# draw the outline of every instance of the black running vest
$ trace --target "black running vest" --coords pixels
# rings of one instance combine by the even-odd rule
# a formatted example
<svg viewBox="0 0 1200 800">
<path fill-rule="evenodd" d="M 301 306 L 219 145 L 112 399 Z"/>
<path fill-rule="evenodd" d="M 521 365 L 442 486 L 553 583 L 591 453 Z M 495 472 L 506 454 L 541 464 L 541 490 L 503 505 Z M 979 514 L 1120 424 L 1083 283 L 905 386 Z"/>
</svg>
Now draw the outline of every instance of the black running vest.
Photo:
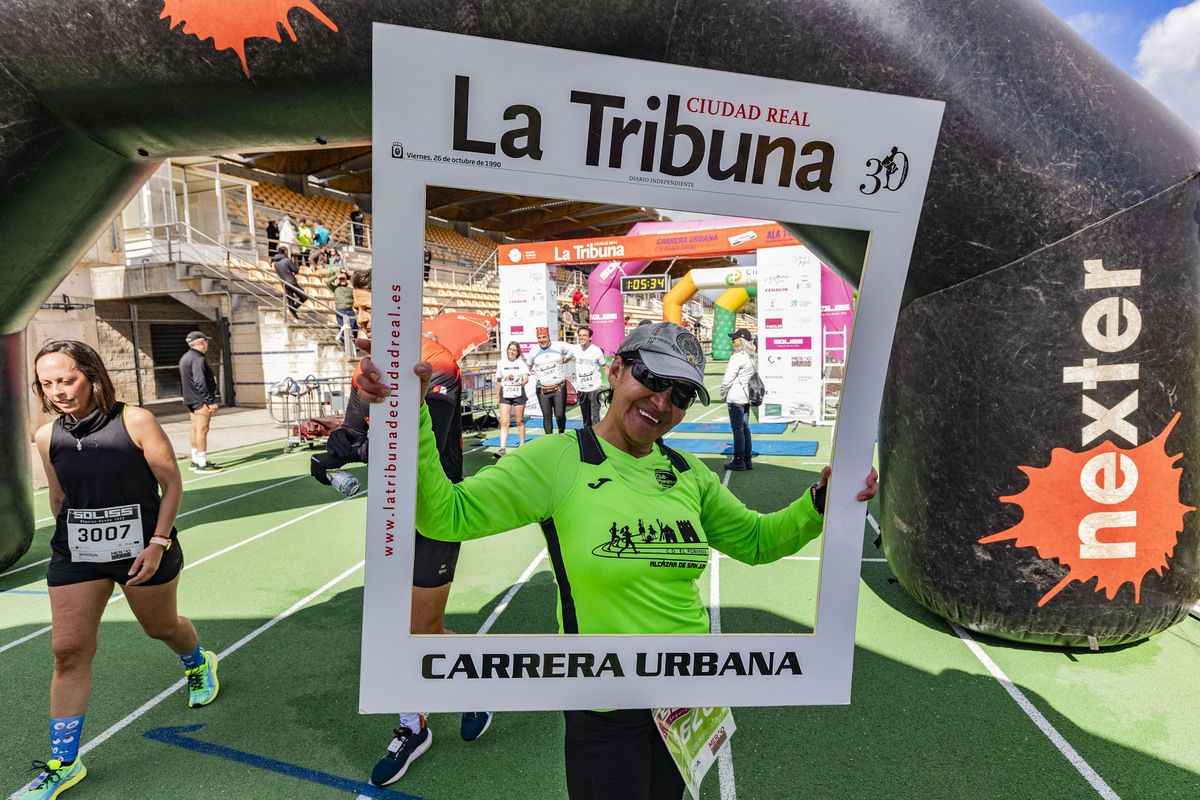
<svg viewBox="0 0 1200 800">
<path fill-rule="evenodd" d="M 135 445 L 125 427 L 124 416 L 126 404 L 118 402 L 97 430 L 78 438 L 64 429 L 61 418 L 53 423 L 49 452 L 49 458 L 64 498 L 51 544 L 55 551 L 69 557 L 70 551 L 66 541 L 66 518 L 69 509 L 99 509 L 138 503 L 142 509 L 143 545 L 147 545 L 156 528 L 161 500 L 158 483 L 141 449 Z M 176 532 L 173 527 L 171 534 L 173 539 Z"/>
</svg>

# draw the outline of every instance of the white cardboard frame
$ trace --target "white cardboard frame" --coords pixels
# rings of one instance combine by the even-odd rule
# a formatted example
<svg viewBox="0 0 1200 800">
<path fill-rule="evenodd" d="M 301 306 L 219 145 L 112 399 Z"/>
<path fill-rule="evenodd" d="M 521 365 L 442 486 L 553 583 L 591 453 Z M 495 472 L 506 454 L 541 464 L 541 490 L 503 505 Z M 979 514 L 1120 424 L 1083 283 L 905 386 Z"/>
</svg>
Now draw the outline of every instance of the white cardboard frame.
<svg viewBox="0 0 1200 800">
<path fill-rule="evenodd" d="M 900 300 L 943 110 L 943 103 L 376 24 L 374 34 L 373 123 L 374 358 L 393 390 L 390 399 L 372 410 L 360 701 L 363 712 L 440 711 L 839 704 L 849 703 L 865 507 L 855 497 L 871 465 L 883 385 Z M 425 186 L 443 186 L 664 208 L 864 230 L 870 235 L 832 460 L 834 477 L 828 495 L 815 632 L 806 635 L 536 636 L 410 636 L 406 626 L 410 616 L 415 452 L 418 385 L 411 369 L 419 358 Z M 794 139 L 797 148 L 787 187 L 780 187 L 779 154 L 770 157 L 763 182 L 712 179 L 705 170 L 714 128 L 726 131 L 722 167 L 731 163 L 741 133 Z M 660 653 L 716 653 L 718 665 L 737 652 L 748 665 L 751 653 L 767 654 L 779 666 L 792 653 L 801 673 L 645 676 L 635 670 L 639 653 L 654 663 Z M 664 175 L 659 171 L 671 95 L 679 97 L 677 124 L 699 130 L 707 155 L 691 175 Z M 489 654 L 538 654 L 538 677 L 445 677 L 461 656 L 480 666 Z M 651 171 L 640 171 L 643 136 L 628 140 L 620 167 L 609 167 L 612 116 L 658 123 Z M 823 155 L 799 155 L 810 141 L 832 146 L 827 190 L 798 188 L 791 172 Z M 573 91 L 624 97 L 623 109 L 603 108 L 597 164 L 587 164 L 588 124 L 597 109 L 571 100 Z M 597 665 L 607 655 L 621 664 L 622 675 L 562 677 L 573 654 L 594 654 Z M 506 153 L 501 136 L 530 124 L 530 106 L 540 114 L 540 158 L 519 154 L 531 138 L 511 137 Z M 497 144 L 494 154 L 455 148 L 456 75 L 469 79 L 468 103 L 458 103 L 459 140 Z M 693 140 L 678 126 L 672 162 L 686 162 Z M 695 113 L 695 98 L 722 102 L 713 114 Z"/>
</svg>

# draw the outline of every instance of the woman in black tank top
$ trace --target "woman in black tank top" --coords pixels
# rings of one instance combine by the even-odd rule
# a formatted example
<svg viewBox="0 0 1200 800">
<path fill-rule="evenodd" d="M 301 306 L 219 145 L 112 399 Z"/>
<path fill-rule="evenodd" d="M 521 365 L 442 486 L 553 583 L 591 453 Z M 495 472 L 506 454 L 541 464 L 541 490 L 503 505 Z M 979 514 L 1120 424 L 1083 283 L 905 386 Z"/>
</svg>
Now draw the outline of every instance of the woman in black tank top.
<svg viewBox="0 0 1200 800">
<path fill-rule="evenodd" d="M 34 437 L 48 477 L 50 509 L 57 519 L 47 580 L 51 607 L 54 668 L 50 697 L 52 753 L 48 762 L 33 762 L 44 771 L 30 786 L 30 795 L 42 798 L 47 787 L 67 788 L 87 774 L 78 757 L 81 729 L 91 690 L 92 662 L 96 650 L 101 617 L 117 583 L 123 584 L 125 598 L 146 635 L 162 641 L 183 660 L 192 707 L 209 703 L 217 694 L 217 656 L 201 648 L 192 622 L 177 613 L 176 597 L 183 556 L 176 545 L 174 524 L 182 495 L 182 481 L 171 442 L 153 415 L 147 410 L 117 402 L 112 383 L 99 355 L 89 345 L 74 341 L 53 341 L 44 346 L 35 359 L 36 380 L 32 383 L 45 411 L 60 417 L 38 429 Z"/>
</svg>

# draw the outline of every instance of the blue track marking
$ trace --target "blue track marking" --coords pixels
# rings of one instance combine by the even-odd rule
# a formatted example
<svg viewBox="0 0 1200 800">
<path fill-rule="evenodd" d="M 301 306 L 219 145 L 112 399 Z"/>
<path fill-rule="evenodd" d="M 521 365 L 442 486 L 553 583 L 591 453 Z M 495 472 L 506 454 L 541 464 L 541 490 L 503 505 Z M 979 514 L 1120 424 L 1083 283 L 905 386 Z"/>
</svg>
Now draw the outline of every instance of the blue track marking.
<svg viewBox="0 0 1200 800">
<path fill-rule="evenodd" d="M 340 777 L 198 740 L 184 735 L 198 730 L 204 726 L 200 725 L 155 728 L 143 733 L 143 737 L 197 752 L 222 758 L 243 764 L 326 786 L 351 794 L 374 798 L 391 798 L 395 800 L 422 800 L 422 798 L 357 781 Z"/>
<path fill-rule="evenodd" d="M 756 439 L 753 443 L 753 455 L 772 455 L 811 456 L 816 455 L 819 445 L 814 441 L 775 441 Z M 665 440 L 668 445 L 675 449 L 700 454 L 731 454 L 733 449 L 732 440 L 673 437 Z M 499 436 L 494 436 L 479 443 L 479 446 L 492 447 L 500 446 Z M 519 441 L 517 433 L 509 433 L 507 447 L 516 447 Z M 540 437 L 544 433 L 527 430 L 526 441 Z M 724 426 L 727 431 L 729 426 Z"/>
</svg>

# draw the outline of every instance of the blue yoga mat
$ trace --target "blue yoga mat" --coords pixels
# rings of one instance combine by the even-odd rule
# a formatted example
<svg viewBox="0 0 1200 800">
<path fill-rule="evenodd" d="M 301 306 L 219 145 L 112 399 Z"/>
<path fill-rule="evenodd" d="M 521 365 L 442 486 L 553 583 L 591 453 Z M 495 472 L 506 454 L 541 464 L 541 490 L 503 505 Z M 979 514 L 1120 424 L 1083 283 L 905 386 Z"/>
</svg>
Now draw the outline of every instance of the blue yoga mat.
<svg viewBox="0 0 1200 800">
<path fill-rule="evenodd" d="M 754 440 L 753 445 L 753 454 L 760 455 L 814 456 L 818 450 L 818 443 L 814 441 L 762 441 Z M 664 441 L 674 449 L 701 454 L 732 454 L 732 442 L 728 440 L 688 438 L 671 436 Z M 482 441 L 481 446 L 500 447 L 500 436 L 495 436 Z M 516 447 L 518 443 L 518 435 L 510 432 L 506 447 Z M 527 431 L 526 441 L 545 435 L 540 432 Z"/>
<path fill-rule="evenodd" d="M 726 422 L 718 423 L 688 422 L 682 422 L 672 430 L 678 433 L 730 433 L 730 425 Z M 750 430 L 752 435 L 775 435 L 785 433 L 787 423 L 750 423 Z M 582 429 L 582 421 L 576 417 L 567 420 L 567 429 Z M 526 424 L 530 425 L 531 420 L 535 421 L 538 428 L 542 426 L 541 417 L 526 417 Z"/>
<path fill-rule="evenodd" d="M 752 442 L 753 455 L 773 455 L 812 456 L 817 453 L 819 443 L 812 441 L 760 441 L 756 440 Z M 733 450 L 732 442 L 727 440 L 713 439 L 700 439 L 676 437 L 669 437 L 664 442 L 673 448 L 693 453 L 708 454 L 731 454 Z"/>
</svg>

